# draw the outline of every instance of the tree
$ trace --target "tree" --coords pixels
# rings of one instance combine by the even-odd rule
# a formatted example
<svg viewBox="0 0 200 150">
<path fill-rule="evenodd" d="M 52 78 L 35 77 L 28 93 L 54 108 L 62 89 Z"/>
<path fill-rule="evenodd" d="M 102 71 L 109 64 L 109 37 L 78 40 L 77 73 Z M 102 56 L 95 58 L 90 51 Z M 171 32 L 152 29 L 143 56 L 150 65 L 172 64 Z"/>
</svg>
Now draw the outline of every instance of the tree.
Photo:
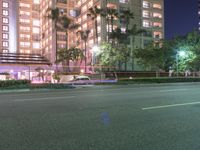
<svg viewBox="0 0 200 150">
<path fill-rule="evenodd" d="M 181 36 L 173 38 L 170 42 L 172 43 L 171 46 L 171 47 L 174 51 L 174 66 L 173 64 L 175 71 L 176 69 L 176 62 L 175 57 L 180 51 L 184 51 L 185 55 L 184 57 L 178 57 L 178 65 L 179 71 L 191 70 L 192 71 L 199 71 L 200 67 L 200 35 L 198 31 L 194 31 L 189 33 L 184 36 Z"/>
<path fill-rule="evenodd" d="M 56 57 L 55 58 L 57 63 L 58 56 L 57 55 L 57 31 L 60 30 L 67 30 L 71 22 L 71 21 L 67 16 L 63 14 L 63 12 L 58 9 L 60 8 L 48 8 L 46 12 L 47 15 L 44 17 L 47 18 L 51 20 L 52 20 L 53 24 L 53 31 L 55 35 L 55 42 L 56 40 L 55 49 L 55 53 Z"/>
<path fill-rule="evenodd" d="M 161 69 L 163 69 L 165 64 L 166 58 L 165 54 L 166 54 L 168 50 L 167 49 L 166 50 L 163 46 L 159 45 L 163 43 L 157 43 L 153 42 L 151 43 L 146 47 L 142 49 L 135 49 L 134 54 L 135 57 L 139 59 L 137 60 L 143 65 L 146 67 L 149 67 L 156 70 L 156 77 L 160 76 L 159 75 L 160 68 Z"/>
<path fill-rule="evenodd" d="M 132 12 L 128 9 L 129 10 L 124 10 L 121 12 L 120 19 L 123 25 L 124 23 L 126 27 L 126 31 L 128 31 L 131 18 L 132 19 L 134 19 L 134 16 Z"/>
<path fill-rule="evenodd" d="M 63 69 L 64 70 L 69 71 L 70 69 L 69 70 L 69 65 L 70 61 L 73 61 L 82 60 L 84 57 L 83 51 L 81 49 L 74 47 L 70 47 L 72 48 L 66 49 L 67 48 L 62 49 L 61 48 L 58 52 L 59 59 L 57 61 L 58 63 L 62 63 Z"/>
<path fill-rule="evenodd" d="M 95 27 L 95 32 L 96 36 L 95 34 L 96 38 L 95 43 L 98 44 L 98 25 L 97 18 L 101 13 L 101 9 L 96 6 L 89 8 L 89 13 L 86 15 L 89 17 L 94 21 Z"/>
<path fill-rule="evenodd" d="M 114 30 L 114 21 L 115 19 L 118 20 L 116 19 L 120 16 L 119 15 L 116 9 L 111 8 L 107 8 L 107 6 L 105 10 L 104 8 L 101 12 L 101 16 L 105 18 L 107 22 L 108 31 L 107 29 L 108 37 L 108 43 L 110 39 L 110 32 L 111 34 Z M 111 29 L 110 31 L 110 27 L 111 25 Z M 107 2 L 106 3 L 107 5 Z"/>
<path fill-rule="evenodd" d="M 81 37 L 79 39 L 83 41 L 85 46 L 84 50 L 85 48 L 85 73 L 87 70 L 86 66 L 87 64 L 87 42 L 89 37 L 90 31 L 91 30 L 82 30 L 84 31 L 81 30 L 77 31 L 77 36 Z"/>
<path fill-rule="evenodd" d="M 99 63 L 100 61 L 100 65 L 108 68 L 108 71 L 111 66 L 112 66 L 112 67 L 116 65 L 117 60 L 116 53 L 116 49 L 109 43 L 105 42 L 101 44 L 100 49 L 101 47 L 101 52 L 98 57 Z"/>
<path fill-rule="evenodd" d="M 117 56 L 117 60 L 119 63 L 119 70 L 121 67 L 121 63 L 125 65 L 125 71 L 127 71 L 127 64 L 130 58 L 131 54 L 131 49 L 125 44 L 120 44 L 116 49 Z"/>
</svg>

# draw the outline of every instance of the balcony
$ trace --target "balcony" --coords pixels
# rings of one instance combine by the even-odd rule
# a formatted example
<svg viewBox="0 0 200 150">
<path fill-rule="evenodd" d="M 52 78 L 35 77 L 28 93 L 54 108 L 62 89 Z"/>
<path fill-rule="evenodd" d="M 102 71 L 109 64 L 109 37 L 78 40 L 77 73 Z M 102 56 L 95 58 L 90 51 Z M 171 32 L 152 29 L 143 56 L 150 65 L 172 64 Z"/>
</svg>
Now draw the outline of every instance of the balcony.
<svg viewBox="0 0 200 150">
<path fill-rule="evenodd" d="M 57 0 L 57 3 L 60 3 L 67 4 L 67 0 Z"/>
</svg>

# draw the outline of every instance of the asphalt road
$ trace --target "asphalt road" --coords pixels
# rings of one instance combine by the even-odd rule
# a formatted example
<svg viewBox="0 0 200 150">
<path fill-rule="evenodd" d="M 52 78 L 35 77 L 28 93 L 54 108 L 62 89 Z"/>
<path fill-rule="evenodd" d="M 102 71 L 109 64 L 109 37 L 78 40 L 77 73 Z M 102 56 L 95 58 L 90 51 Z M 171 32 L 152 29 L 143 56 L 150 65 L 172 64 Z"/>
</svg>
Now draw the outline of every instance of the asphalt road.
<svg viewBox="0 0 200 150">
<path fill-rule="evenodd" d="M 112 86 L 95 86 L 84 88 L 50 91 L 41 91 L 0 94 L 0 150 L 196 150 L 200 149 L 200 84 L 162 84 L 158 85 L 134 85 Z"/>
</svg>

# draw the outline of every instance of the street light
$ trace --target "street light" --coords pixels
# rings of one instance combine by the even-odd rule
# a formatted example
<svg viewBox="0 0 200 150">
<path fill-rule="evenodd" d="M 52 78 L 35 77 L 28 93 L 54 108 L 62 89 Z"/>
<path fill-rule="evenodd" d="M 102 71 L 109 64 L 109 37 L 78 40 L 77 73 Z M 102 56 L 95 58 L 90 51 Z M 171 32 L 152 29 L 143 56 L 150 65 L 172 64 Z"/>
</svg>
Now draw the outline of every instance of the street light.
<svg viewBox="0 0 200 150">
<path fill-rule="evenodd" d="M 92 70 L 94 73 L 94 66 L 96 58 L 96 55 L 99 54 L 100 50 L 100 47 L 96 45 L 94 47 L 93 45 L 92 52 Z"/>
<path fill-rule="evenodd" d="M 181 51 L 177 52 L 176 56 L 176 60 L 177 74 L 177 78 L 178 76 L 179 69 L 178 65 L 179 65 L 178 61 L 179 57 L 185 57 L 186 56 L 186 52 L 184 51 Z"/>
</svg>

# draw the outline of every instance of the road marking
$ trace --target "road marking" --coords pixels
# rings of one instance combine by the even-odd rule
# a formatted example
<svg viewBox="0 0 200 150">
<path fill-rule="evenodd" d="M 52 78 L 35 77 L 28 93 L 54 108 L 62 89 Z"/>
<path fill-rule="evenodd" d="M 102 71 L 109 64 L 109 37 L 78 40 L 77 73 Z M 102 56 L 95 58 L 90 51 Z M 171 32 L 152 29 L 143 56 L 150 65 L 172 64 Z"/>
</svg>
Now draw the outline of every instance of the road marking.
<svg viewBox="0 0 200 150">
<path fill-rule="evenodd" d="M 49 100 L 56 99 L 54 100 L 61 99 L 68 99 L 76 97 L 74 96 L 70 96 L 66 97 L 67 96 L 63 97 L 51 97 L 39 98 L 25 99 L 20 99 L 12 100 L 17 102 L 24 101 L 31 101 L 44 100 Z"/>
<path fill-rule="evenodd" d="M 189 89 L 171 89 L 169 90 L 160 90 L 160 92 L 170 92 L 183 91 L 187 91 Z"/>
<path fill-rule="evenodd" d="M 176 104 L 166 105 L 158 106 L 150 107 L 142 108 L 142 110 L 150 110 L 157 109 L 166 108 L 173 107 L 184 106 L 191 105 L 200 104 L 200 102 L 193 102 L 189 103 L 184 103 Z"/>
</svg>

